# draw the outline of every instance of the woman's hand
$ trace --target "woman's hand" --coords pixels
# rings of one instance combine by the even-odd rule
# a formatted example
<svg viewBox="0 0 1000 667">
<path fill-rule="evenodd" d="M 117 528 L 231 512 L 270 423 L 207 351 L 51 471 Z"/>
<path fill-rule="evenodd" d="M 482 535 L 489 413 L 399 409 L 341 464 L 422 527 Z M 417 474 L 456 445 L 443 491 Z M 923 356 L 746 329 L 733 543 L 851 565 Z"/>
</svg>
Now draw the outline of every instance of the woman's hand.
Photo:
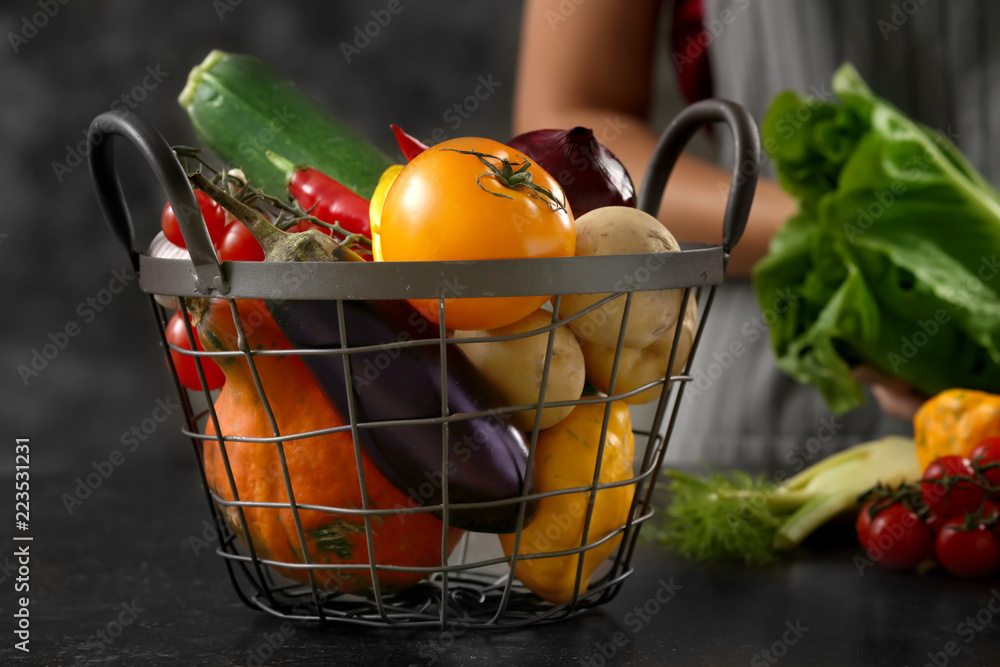
<svg viewBox="0 0 1000 667">
<path fill-rule="evenodd" d="M 870 366 L 862 365 L 854 369 L 852 374 L 858 381 L 871 387 L 873 394 L 884 413 L 905 420 L 912 420 L 918 409 L 929 397 L 925 396 L 897 378 L 893 378 Z"/>
</svg>

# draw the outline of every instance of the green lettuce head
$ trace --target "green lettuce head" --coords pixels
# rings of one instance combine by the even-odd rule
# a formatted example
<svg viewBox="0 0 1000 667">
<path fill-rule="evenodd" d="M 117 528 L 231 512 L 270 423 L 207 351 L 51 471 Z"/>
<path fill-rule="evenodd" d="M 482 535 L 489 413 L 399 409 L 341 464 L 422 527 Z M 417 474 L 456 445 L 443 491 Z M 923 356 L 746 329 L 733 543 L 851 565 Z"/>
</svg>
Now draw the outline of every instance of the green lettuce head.
<svg viewBox="0 0 1000 667">
<path fill-rule="evenodd" d="M 771 304 L 778 293 L 792 293 L 796 299 L 771 328 L 771 341 L 780 367 L 792 376 L 819 389 L 835 414 L 862 405 L 865 396 L 850 369 L 866 363 L 930 395 L 951 387 L 1000 391 L 1000 197 L 944 136 L 913 121 L 870 91 L 853 67 L 844 64 L 832 79 L 837 103 L 810 99 L 786 91 L 774 99 L 762 125 L 763 144 L 776 165 L 780 185 L 797 199 L 801 210 L 778 231 L 765 258 L 754 267 L 753 280 L 760 304 Z"/>
</svg>

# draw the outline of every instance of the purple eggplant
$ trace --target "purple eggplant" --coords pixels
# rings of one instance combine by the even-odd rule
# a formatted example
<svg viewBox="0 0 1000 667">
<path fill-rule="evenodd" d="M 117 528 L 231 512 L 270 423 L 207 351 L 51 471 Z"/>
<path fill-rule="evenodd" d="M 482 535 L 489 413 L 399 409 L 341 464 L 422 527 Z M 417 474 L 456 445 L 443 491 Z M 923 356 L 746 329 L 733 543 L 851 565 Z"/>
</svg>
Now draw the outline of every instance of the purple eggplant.
<svg viewBox="0 0 1000 667">
<path fill-rule="evenodd" d="M 526 445 L 522 433 L 492 409 L 500 405 L 484 377 L 455 345 L 446 345 L 448 414 L 485 412 L 489 414 L 448 423 L 449 456 L 448 473 L 449 523 L 458 528 L 479 532 L 507 533 L 515 531 L 520 506 L 517 502 L 479 508 L 460 508 L 461 503 L 514 499 L 532 490 Z M 440 346 L 431 344 L 349 353 L 356 424 L 440 417 L 442 400 Z M 442 503 L 442 428 L 440 423 L 420 424 L 401 423 L 357 429 L 361 447 L 378 470 L 395 486 L 419 506 Z M 343 301 L 346 338 L 350 348 L 413 340 L 437 340 L 438 328 L 405 301 Z M 267 301 L 269 310 L 292 346 L 304 348 L 341 349 L 337 301 L 303 300 Z M 350 414 L 348 388 L 344 368 L 344 355 L 305 355 L 301 357 L 338 411 L 346 418 Z M 534 509 L 529 503 L 526 519 Z"/>
</svg>

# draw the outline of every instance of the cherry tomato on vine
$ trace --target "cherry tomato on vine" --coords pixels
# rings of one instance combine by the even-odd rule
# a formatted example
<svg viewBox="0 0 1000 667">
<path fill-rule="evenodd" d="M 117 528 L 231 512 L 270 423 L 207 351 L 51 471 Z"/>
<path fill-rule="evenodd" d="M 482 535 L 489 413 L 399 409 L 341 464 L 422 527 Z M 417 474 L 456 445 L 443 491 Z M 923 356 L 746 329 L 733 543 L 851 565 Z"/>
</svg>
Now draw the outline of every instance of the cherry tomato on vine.
<svg viewBox="0 0 1000 667">
<path fill-rule="evenodd" d="M 924 472 L 921 484 L 921 494 L 930 512 L 941 517 L 948 518 L 958 515 L 975 512 L 983 501 L 984 491 L 973 484 L 974 471 L 969 460 L 961 456 L 947 455 L 934 460 Z M 969 478 L 968 480 L 951 480 L 947 484 L 934 480 L 941 480 L 946 476 L 961 476 Z"/>
<path fill-rule="evenodd" d="M 225 235 L 218 246 L 218 254 L 220 261 L 264 261 L 265 253 L 250 231 L 241 223 L 237 221 L 227 227 Z"/>
<path fill-rule="evenodd" d="M 987 452 L 1000 453 L 1000 436 L 992 436 L 984 439 L 977 443 L 969 457 L 970 459 L 983 454 Z"/>
<path fill-rule="evenodd" d="M 868 528 L 867 539 L 862 543 L 870 558 L 881 566 L 893 569 L 913 569 L 933 554 L 934 537 L 931 531 L 918 515 L 899 503 L 894 503 L 874 516 Z"/>
<path fill-rule="evenodd" d="M 991 437 L 982 441 L 975 447 L 970 455 L 970 459 L 977 462 L 979 467 L 996 465 L 994 467 L 989 467 L 981 472 L 991 486 L 1000 487 L 1000 437 Z"/>
<path fill-rule="evenodd" d="M 384 261 L 427 261 L 532 258 L 573 256 L 576 243 L 575 223 L 564 194 L 554 178 L 521 153 L 490 139 L 467 137 L 443 141 L 413 158 L 399 173 L 387 194 L 378 225 L 380 252 Z M 501 327 L 525 318 L 548 300 L 548 296 L 529 297 L 445 298 L 446 325 L 453 329 L 479 330 Z M 438 323 L 438 300 L 428 299 L 410 301 L 421 313 Z"/>
<path fill-rule="evenodd" d="M 213 245 L 217 245 L 222 240 L 226 226 L 225 213 L 221 206 L 205 193 L 199 190 L 194 191 L 211 238 Z M 161 227 L 165 237 L 172 243 L 182 248 L 186 247 L 177 219 L 169 202 L 164 205 L 161 215 Z"/>
<path fill-rule="evenodd" d="M 871 513 L 871 508 L 876 504 L 877 500 L 868 500 L 862 507 L 859 512 L 855 525 L 858 538 L 860 544 L 865 547 L 868 543 L 872 518 Z"/>
<path fill-rule="evenodd" d="M 935 535 L 938 534 L 948 519 L 939 515 L 930 512 L 924 519 L 925 524 L 930 528 Z"/>
<path fill-rule="evenodd" d="M 947 571 L 956 576 L 969 577 L 985 576 L 995 571 L 1000 564 L 1000 541 L 994 532 L 982 525 L 966 530 L 962 528 L 966 517 L 956 516 L 948 520 L 937 537 L 935 547 L 938 560 Z"/>
<path fill-rule="evenodd" d="M 184 387 L 194 390 L 201 390 L 202 386 L 197 371 L 195 357 L 170 349 L 169 351 L 180 382 Z M 181 312 L 177 310 L 167 323 L 166 332 L 166 338 L 167 342 L 186 350 L 191 350 L 186 329 Z M 201 359 L 208 389 L 213 390 L 221 388 L 225 381 L 225 376 L 217 364 L 211 358 L 203 357 Z M 196 335 L 196 345 L 198 350 L 205 351 Z"/>
</svg>

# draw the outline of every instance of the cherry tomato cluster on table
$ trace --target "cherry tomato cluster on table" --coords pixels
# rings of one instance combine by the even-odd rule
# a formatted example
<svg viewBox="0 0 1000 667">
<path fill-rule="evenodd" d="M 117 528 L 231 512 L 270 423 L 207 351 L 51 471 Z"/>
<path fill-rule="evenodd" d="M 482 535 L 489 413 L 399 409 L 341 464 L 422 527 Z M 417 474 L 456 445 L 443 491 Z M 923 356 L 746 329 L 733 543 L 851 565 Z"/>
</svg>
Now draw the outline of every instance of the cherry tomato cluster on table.
<svg viewBox="0 0 1000 667">
<path fill-rule="evenodd" d="M 859 541 L 874 563 L 893 569 L 912 569 L 930 562 L 936 562 L 951 574 L 962 577 L 982 577 L 995 575 L 1000 567 L 1000 437 L 991 437 L 979 443 L 968 458 L 954 455 L 940 457 L 928 465 L 919 484 L 904 485 L 896 489 L 875 489 L 862 507 L 856 523 Z"/>
</svg>

